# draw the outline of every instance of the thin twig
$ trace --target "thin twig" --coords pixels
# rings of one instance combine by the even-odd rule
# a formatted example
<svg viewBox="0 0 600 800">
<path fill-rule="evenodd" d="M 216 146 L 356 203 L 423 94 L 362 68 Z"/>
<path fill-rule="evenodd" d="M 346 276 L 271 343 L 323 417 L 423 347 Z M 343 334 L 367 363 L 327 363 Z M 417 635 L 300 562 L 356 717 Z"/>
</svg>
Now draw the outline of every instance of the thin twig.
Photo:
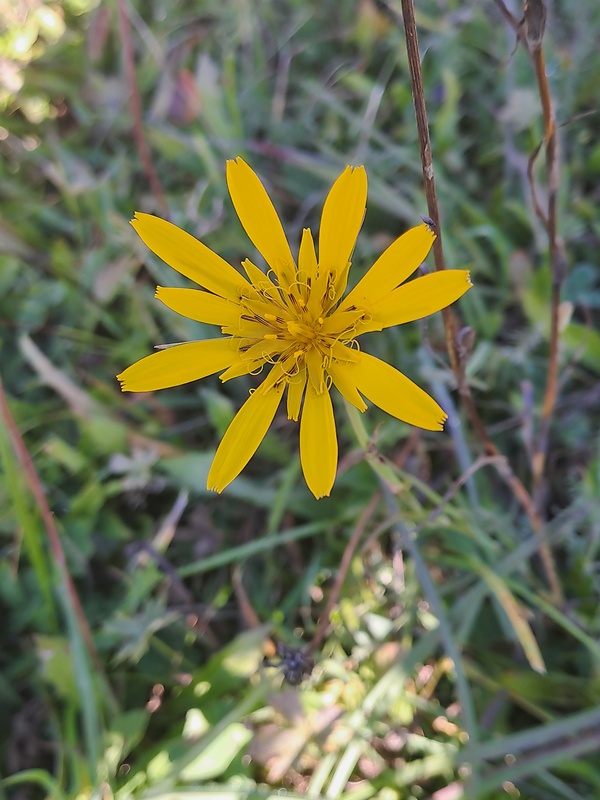
<svg viewBox="0 0 600 800">
<path fill-rule="evenodd" d="M 169 219 L 168 203 L 159 180 L 155 172 L 150 151 L 145 138 L 143 125 L 141 100 L 135 70 L 135 62 L 130 21 L 125 8 L 125 0 L 117 0 L 120 33 L 123 47 L 125 69 L 130 92 L 134 137 L 142 165 L 151 189 L 161 213 L 165 219 Z"/>
<path fill-rule="evenodd" d="M 462 357 L 457 344 L 457 333 L 460 327 L 453 311 L 448 308 L 442 312 L 449 356 L 460 396 L 476 436 L 482 442 L 486 455 L 497 458 L 496 464 L 499 474 L 503 478 L 526 513 L 534 530 L 543 537 L 543 524 L 534 500 L 522 482 L 513 472 L 508 463 L 490 437 L 474 402 L 466 376 L 466 359 Z M 413 0 L 402 0 L 402 6 L 412 94 L 415 108 L 416 122 L 421 154 L 424 183 L 429 215 L 437 227 L 437 236 L 433 246 L 435 267 L 437 271 L 445 269 L 432 155 L 423 85 Z M 547 581 L 554 598 L 558 603 L 562 594 L 553 557 L 547 542 L 543 538 L 540 546 L 540 554 Z M 510 12 L 504 7 L 507 14 L 512 18 Z"/>
<path fill-rule="evenodd" d="M 338 600 L 355 551 L 368 523 L 376 509 L 381 499 L 380 493 L 376 492 L 363 511 L 345 548 L 335 580 L 334 585 L 330 591 L 326 606 L 320 618 L 314 635 L 304 651 L 308 655 L 312 654 L 319 647 L 325 636 L 329 625 L 331 612 Z"/>
<path fill-rule="evenodd" d="M 539 429 L 534 439 L 531 458 L 533 481 L 533 498 L 536 512 L 541 521 L 539 531 L 543 530 L 542 514 L 545 500 L 545 475 L 550 429 L 559 390 L 558 369 L 561 288 L 566 276 L 566 256 L 563 242 L 558 234 L 557 213 L 557 201 L 560 176 L 557 129 L 542 47 L 546 20 L 546 11 L 544 0 L 525 0 L 523 20 L 518 20 L 506 9 L 503 0 L 495 0 L 496 4 L 516 34 L 531 60 L 535 75 L 542 109 L 544 128 L 544 140 L 529 157 L 528 178 L 536 216 L 541 220 L 548 237 L 552 278 L 550 318 L 550 337 L 547 375 Z M 546 188 L 547 197 L 546 210 L 541 206 L 533 165 L 543 143 L 545 154 Z M 557 574 L 551 583 L 553 598 L 559 604 L 562 600 L 562 591 Z M 550 568 L 556 573 L 554 562 L 550 563 L 548 551 L 544 548 L 539 550 L 547 573 Z"/>
<path fill-rule="evenodd" d="M 413 0 L 402 0 L 402 7 L 412 95 L 414 103 L 417 129 L 421 155 L 423 176 L 428 212 L 436 227 L 437 235 L 433 245 L 434 259 L 436 271 L 446 270 L 442 240 L 430 137 L 423 85 Z M 448 352 L 460 395 L 475 432 L 484 445 L 487 455 L 496 456 L 501 455 L 489 436 L 473 401 L 466 376 L 464 358 L 461 358 L 457 344 L 458 321 L 452 309 L 448 307 L 442 311 Z"/>
<path fill-rule="evenodd" d="M 544 137 L 547 195 L 547 229 L 552 277 L 551 304 L 551 328 L 547 377 L 539 432 L 534 443 L 533 466 L 534 496 L 539 511 L 542 507 L 544 491 L 544 478 L 550 428 L 558 393 L 558 362 L 561 290 L 566 274 L 566 257 L 562 240 L 558 237 L 557 220 L 557 201 L 560 177 L 557 130 L 542 46 L 545 26 L 546 10 L 543 0 L 526 0 L 524 15 L 526 36 L 528 40 L 542 107 L 544 126 Z"/>
<path fill-rule="evenodd" d="M 507 23 L 512 27 L 515 32 L 518 42 L 521 43 L 525 50 L 529 53 L 529 44 L 523 28 L 522 20 L 520 20 L 512 14 L 512 13 L 506 6 L 503 0 L 494 0 L 494 1 Z"/>
</svg>

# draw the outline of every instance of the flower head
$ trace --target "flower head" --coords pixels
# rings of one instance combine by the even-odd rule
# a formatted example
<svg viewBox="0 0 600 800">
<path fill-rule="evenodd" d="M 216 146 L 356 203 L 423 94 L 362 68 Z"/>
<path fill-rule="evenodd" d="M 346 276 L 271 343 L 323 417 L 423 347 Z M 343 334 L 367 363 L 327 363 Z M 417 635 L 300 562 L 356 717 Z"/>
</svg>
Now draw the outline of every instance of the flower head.
<svg viewBox="0 0 600 800">
<path fill-rule="evenodd" d="M 362 334 L 422 318 L 451 304 L 471 287 L 467 270 L 440 271 L 404 283 L 428 254 L 435 236 L 428 224 L 416 226 L 391 244 L 345 299 L 350 260 L 366 209 L 367 183 L 364 167 L 347 167 L 331 187 L 322 212 L 317 253 L 310 229 L 304 229 L 296 263 L 274 207 L 256 173 L 240 158 L 227 162 L 227 182 L 233 204 L 245 231 L 268 265 L 267 275 L 249 260 L 242 262 L 247 278 L 196 239 L 172 224 L 149 214 L 137 213 L 131 223 L 145 244 L 168 264 L 200 286 L 202 290 L 158 287 L 155 296 L 171 309 L 191 319 L 220 326 L 224 338 L 180 343 L 143 358 L 118 375 L 123 391 L 149 391 L 180 385 L 219 372 L 221 381 L 248 374 L 266 373 L 263 382 L 253 391 L 231 423 L 218 448 L 208 476 L 208 488 L 220 492 L 240 473 L 257 449 L 274 418 L 286 390 L 288 419 L 300 422 L 300 455 L 307 486 L 317 498 L 329 495 L 336 474 L 338 446 L 330 391 L 333 385 L 346 400 L 363 412 L 367 408 L 363 396 L 396 418 L 428 430 L 441 430 L 447 415 L 429 395 L 392 366 L 358 349 L 357 338 Z"/>
</svg>

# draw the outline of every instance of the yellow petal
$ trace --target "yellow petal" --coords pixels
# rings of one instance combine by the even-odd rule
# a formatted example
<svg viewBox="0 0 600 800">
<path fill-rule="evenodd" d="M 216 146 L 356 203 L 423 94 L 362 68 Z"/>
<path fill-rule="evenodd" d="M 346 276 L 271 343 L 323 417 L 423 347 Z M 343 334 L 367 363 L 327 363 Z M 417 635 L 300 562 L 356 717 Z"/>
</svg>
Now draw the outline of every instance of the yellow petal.
<svg viewBox="0 0 600 800">
<path fill-rule="evenodd" d="M 329 391 L 317 394 L 309 384 L 305 397 L 300 424 L 300 455 L 303 472 L 308 487 L 317 499 L 329 495 L 334 482 L 337 467 L 338 451 L 334 413 Z"/>
<path fill-rule="evenodd" d="M 292 359 L 286 358 L 280 358 L 275 364 L 255 392 L 261 395 L 265 395 L 271 391 L 274 386 L 278 385 L 285 386 L 285 379 L 291 365 Z"/>
<path fill-rule="evenodd" d="M 333 360 L 328 367 L 327 371 L 330 376 L 335 387 L 346 400 L 357 408 L 362 412 L 366 410 L 367 406 L 357 390 L 356 385 L 353 379 L 353 372 L 347 369 L 348 364 L 339 363 Z"/>
<path fill-rule="evenodd" d="M 249 259 L 246 259 L 241 263 L 249 279 L 255 288 L 259 290 L 271 289 L 275 289 L 275 286 L 267 275 L 258 267 L 252 263 Z"/>
<path fill-rule="evenodd" d="M 263 367 L 265 362 L 261 360 L 262 361 L 237 361 L 231 366 L 219 375 L 219 380 L 224 383 L 234 378 L 249 374 L 255 375 L 260 373 Z"/>
<path fill-rule="evenodd" d="M 263 395 L 257 391 L 251 395 L 234 418 L 227 430 L 216 452 L 207 480 L 207 488 L 220 492 L 240 473 L 254 454 L 264 437 L 277 411 L 283 392 L 284 386 L 282 382 Z"/>
<path fill-rule="evenodd" d="M 472 287 L 468 270 L 445 270 L 417 278 L 400 286 L 370 307 L 374 323 L 379 323 L 380 328 L 398 325 L 425 317 L 442 309 L 454 302 Z"/>
<path fill-rule="evenodd" d="M 349 260 L 342 269 L 338 270 L 334 286 L 333 296 L 330 301 L 326 306 L 326 308 L 330 308 L 339 301 L 340 298 L 346 290 L 351 263 Z"/>
<path fill-rule="evenodd" d="M 183 275 L 197 283 L 204 288 L 222 297 L 237 301 L 242 287 L 250 288 L 244 277 L 219 256 L 191 235 L 169 222 L 149 214 L 137 212 L 131 224 L 145 244 L 160 258 Z"/>
<path fill-rule="evenodd" d="M 305 359 L 310 382 L 314 390 L 320 393 L 324 390 L 324 377 L 323 358 L 319 350 L 315 347 L 310 347 L 306 352 Z"/>
<path fill-rule="evenodd" d="M 294 260 L 282 226 L 276 211 L 260 179 L 242 158 L 238 156 L 237 160 L 228 160 L 226 167 L 227 184 L 235 210 L 248 236 L 274 272 L 281 284 L 287 286 L 293 282 L 295 273 Z"/>
<path fill-rule="evenodd" d="M 352 291 L 348 294 L 338 310 L 345 310 L 352 305 L 368 307 L 378 300 L 384 297 L 403 282 L 416 270 L 426 257 L 433 243 L 435 236 L 427 225 L 423 224 L 409 230 L 389 246 Z"/>
<path fill-rule="evenodd" d="M 123 391 L 147 392 L 180 385 L 203 378 L 228 367 L 238 360 L 237 348 L 229 339 L 214 339 L 180 344 L 157 352 L 142 359 L 126 369 L 117 376 Z"/>
<path fill-rule="evenodd" d="M 259 359 L 273 364 L 274 356 L 282 353 L 290 348 L 290 341 L 282 339 L 264 339 L 264 338 L 249 347 L 239 356 L 243 359 L 253 361 Z"/>
<path fill-rule="evenodd" d="M 339 335 L 345 332 L 349 333 L 356 330 L 356 323 L 360 320 L 363 315 L 363 310 L 356 310 L 352 311 L 340 312 L 337 311 L 325 318 L 324 322 L 320 329 L 321 334 L 330 336 Z"/>
<path fill-rule="evenodd" d="M 353 168 L 348 166 L 337 179 L 333 185 L 326 199 L 322 214 L 319 235 L 319 269 L 339 272 L 345 268 L 354 248 L 365 214 L 367 194 L 367 176 L 363 166 Z"/>
<path fill-rule="evenodd" d="M 303 281 L 307 281 L 312 284 L 316 278 L 317 270 L 317 261 L 314 242 L 310 228 L 304 228 L 303 231 L 299 250 L 298 263 L 298 271 L 302 274 L 298 277 Z"/>
<path fill-rule="evenodd" d="M 287 402 L 287 410 L 288 420 L 298 421 L 302 399 L 307 379 L 306 369 L 302 369 L 300 373 L 292 378 L 288 383 Z"/>
<path fill-rule="evenodd" d="M 222 326 L 222 333 L 225 335 L 241 338 L 254 339 L 262 339 L 267 329 L 265 327 L 262 323 L 245 320 L 240 318 L 239 324 Z"/>
<path fill-rule="evenodd" d="M 350 346 L 345 345 L 344 343 L 338 340 L 334 342 L 331 348 L 331 358 L 335 361 L 344 363 L 349 362 L 358 362 L 360 355 L 360 351 Z"/>
<path fill-rule="evenodd" d="M 239 305 L 216 295 L 203 291 L 192 289 L 161 287 L 157 286 L 155 297 L 175 312 L 190 319 L 208 324 L 212 324 L 221 326 L 238 324 L 241 312 Z"/>
<path fill-rule="evenodd" d="M 441 407 L 423 390 L 392 366 L 366 353 L 360 352 L 360 361 L 347 367 L 358 390 L 373 403 L 389 414 L 407 423 L 429 430 L 442 430 L 447 416 Z"/>
<path fill-rule="evenodd" d="M 308 299 L 307 306 L 310 315 L 314 318 L 325 315 L 327 309 L 336 298 L 329 296 L 330 282 L 330 272 L 327 270 L 319 270 L 317 276 L 313 282 Z"/>
</svg>

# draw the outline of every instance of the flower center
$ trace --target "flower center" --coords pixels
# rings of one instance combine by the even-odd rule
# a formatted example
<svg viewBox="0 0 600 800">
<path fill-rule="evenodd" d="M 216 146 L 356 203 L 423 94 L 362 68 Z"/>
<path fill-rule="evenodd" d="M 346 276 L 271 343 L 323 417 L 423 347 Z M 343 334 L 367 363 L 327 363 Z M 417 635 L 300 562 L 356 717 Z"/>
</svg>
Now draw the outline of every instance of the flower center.
<svg viewBox="0 0 600 800">
<path fill-rule="evenodd" d="M 311 275 L 303 271 L 296 271 L 296 281 L 287 286 L 277 285 L 269 277 L 257 274 L 259 270 L 253 265 L 244 263 L 253 285 L 253 293 L 240 295 L 240 304 L 243 309 L 238 325 L 222 327 L 222 333 L 232 335 L 239 343 L 240 371 L 259 372 L 265 363 L 280 364 L 283 374 L 276 381 L 298 382 L 298 375 L 306 374 L 319 394 L 327 387 L 329 367 L 333 364 L 344 364 L 356 360 L 354 344 L 360 322 L 366 318 L 366 311 L 354 308 L 343 312 L 336 312 L 338 289 L 341 296 L 344 287 L 337 285 L 336 272 L 320 272 L 316 266 Z"/>
<path fill-rule="evenodd" d="M 310 326 L 301 321 L 287 321 L 287 330 L 297 341 L 306 344 L 308 344 L 317 338 L 317 332 Z"/>
</svg>

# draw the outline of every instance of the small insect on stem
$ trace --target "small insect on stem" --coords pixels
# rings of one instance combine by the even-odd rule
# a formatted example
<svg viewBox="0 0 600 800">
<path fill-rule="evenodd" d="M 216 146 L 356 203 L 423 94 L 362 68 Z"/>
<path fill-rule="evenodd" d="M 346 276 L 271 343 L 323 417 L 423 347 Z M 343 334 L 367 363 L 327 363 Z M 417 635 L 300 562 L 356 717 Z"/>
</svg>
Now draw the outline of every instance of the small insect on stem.
<svg viewBox="0 0 600 800">
<path fill-rule="evenodd" d="M 279 660 L 274 662 L 269 660 L 263 662 L 263 667 L 272 667 L 281 669 L 285 680 L 292 686 L 297 686 L 301 684 L 304 679 L 310 677 L 314 667 L 314 659 L 300 648 L 289 646 L 282 643 L 277 643 L 276 648 L 276 655 Z"/>
<path fill-rule="evenodd" d="M 420 216 L 423 221 L 432 232 L 437 228 L 436 223 L 429 217 L 425 215 L 420 215 Z"/>
</svg>

